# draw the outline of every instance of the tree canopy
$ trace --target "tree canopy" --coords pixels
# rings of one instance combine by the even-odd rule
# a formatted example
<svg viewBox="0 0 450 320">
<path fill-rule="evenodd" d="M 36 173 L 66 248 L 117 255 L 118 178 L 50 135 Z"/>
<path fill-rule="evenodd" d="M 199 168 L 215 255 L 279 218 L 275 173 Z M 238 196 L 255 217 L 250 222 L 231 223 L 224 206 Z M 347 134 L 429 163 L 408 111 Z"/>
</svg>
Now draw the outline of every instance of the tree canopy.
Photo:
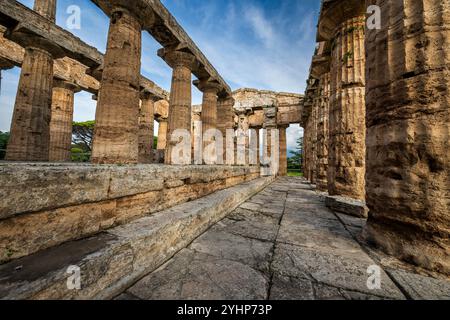
<svg viewBox="0 0 450 320">
<path fill-rule="evenodd" d="M 297 141 L 296 151 L 290 151 L 290 152 L 292 156 L 288 158 L 288 168 L 291 169 L 302 169 L 303 155 L 303 137 L 300 137 Z"/>
</svg>

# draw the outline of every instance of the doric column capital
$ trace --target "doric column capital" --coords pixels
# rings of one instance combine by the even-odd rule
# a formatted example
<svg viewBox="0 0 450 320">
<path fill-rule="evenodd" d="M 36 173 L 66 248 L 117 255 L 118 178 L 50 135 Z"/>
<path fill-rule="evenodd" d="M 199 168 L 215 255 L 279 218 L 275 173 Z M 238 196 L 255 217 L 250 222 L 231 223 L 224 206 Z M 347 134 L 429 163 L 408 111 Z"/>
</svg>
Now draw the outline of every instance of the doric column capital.
<svg viewBox="0 0 450 320">
<path fill-rule="evenodd" d="M 80 86 L 77 85 L 77 84 L 67 81 L 58 79 L 54 79 L 53 82 L 53 88 L 61 88 L 69 90 L 74 92 L 75 93 L 80 92 L 81 90 Z"/>
<path fill-rule="evenodd" d="M 142 90 L 140 93 L 140 99 L 143 100 L 153 100 L 151 101 L 156 102 L 162 99 L 159 98 L 159 97 L 154 94 L 149 92 L 145 90 Z"/>
<path fill-rule="evenodd" d="M 317 40 L 320 41 L 331 40 L 335 35 L 336 29 L 345 21 L 360 16 L 364 16 L 366 10 L 366 6 L 365 1 L 357 0 L 333 0 L 329 1 L 325 1 L 322 6 L 318 27 Z"/>
<path fill-rule="evenodd" d="M 14 64 L 8 60 L 6 59 L 0 58 L 0 71 L 2 70 L 6 70 L 10 69 L 14 67 Z"/>
<path fill-rule="evenodd" d="M 165 60 L 173 69 L 180 66 L 185 67 L 192 71 L 198 68 L 199 64 L 196 58 L 193 54 L 183 51 L 179 51 L 163 48 L 158 51 L 158 56 Z"/>
<path fill-rule="evenodd" d="M 223 89 L 221 85 L 216 81 L 214 80 L 209 79 L 207 80 L 197 80 L 193 81 L 193 83 L 198 89 L 204 93 L 212 93 L 216 95 Z"/>
<path fill-rule="evenodd" d="M 5 33 L 5 37 L 17 43 L 26 49 L 30 48 L 44 52 L 51 55 L 53 59 L 57 59 L 65 57 L 66 55 L 62 48 L 56 44 L 52 42 L 37 35 L 21 30 L 20 23 L 13 31 L 8 31 Z"/>
<path fill-rule="evenodd" d="M 127 0 L 111 0 L 108 2 L 112 5 L 111 14 L 111 20 L 114 21 L 114 19 L 120 19 L 124 11 L 125 11 L 137 19 L 141 25 L 143 29 L 149 28 L 153 26 L 155 22 L 155 16 L 154 12 L 147 2 L 142 0 L 135 0 L 131 1 Z"/>
</svg>

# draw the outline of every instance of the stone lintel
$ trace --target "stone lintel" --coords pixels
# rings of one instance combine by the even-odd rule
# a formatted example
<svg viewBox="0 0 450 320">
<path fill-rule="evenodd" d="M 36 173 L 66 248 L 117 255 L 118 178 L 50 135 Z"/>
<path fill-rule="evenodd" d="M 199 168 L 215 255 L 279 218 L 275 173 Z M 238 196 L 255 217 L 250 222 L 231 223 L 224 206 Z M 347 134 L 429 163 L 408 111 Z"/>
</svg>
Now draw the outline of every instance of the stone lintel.
<svg viewBox="0 0 450 320">
<path fill-rule="evenodd" d="M 325 203 L 327 207 L 334 211 L 361 218 L 368 218 L 368 209 L 364 202 L 359 200 L 353 199 L 347 197 L 337 196 L 325 196 Z"/>
<path fill-rule="evenodd" d="M 11 30 L 17 29 L 20 25 L 20 31 L 29 33 L 47 40 L 58 46 L 64 51 L 65 55 L 74 59 L 89 67 L 95 67 L 101 65 L 102 61 L 102 54 L 95 48 L 88 45 L 72 34 L 43 17 L 37 13 L 16 1 L 0 1 L 0 24 Z"/>
<path fill-rule="evenodd" d="M 64 58 L 55 60 L 54 65 L 54 70 L 55 78 L 64 80 L 75 83 L 83 90 L 96 95 L 100 87 L 100 80 L 103 72 L 103 68 L 99 67 L 93 72 L 80 62 L 65 56 Z M 21 67 L 23 60 L 25 50 L 18 44 L 4 37 L 0 34 L 0 58 L 10 62 L 14 66 Z M 147 91 L 162 99 L 169 100 L 169 93 L 158 86 L 152 81 L 142 76 L 140 84 L 142 90 Z M 0 33 L 6 30 L 0 27 Z M 101 58 L 103 62 L 103 54 Z"/>
</svg>

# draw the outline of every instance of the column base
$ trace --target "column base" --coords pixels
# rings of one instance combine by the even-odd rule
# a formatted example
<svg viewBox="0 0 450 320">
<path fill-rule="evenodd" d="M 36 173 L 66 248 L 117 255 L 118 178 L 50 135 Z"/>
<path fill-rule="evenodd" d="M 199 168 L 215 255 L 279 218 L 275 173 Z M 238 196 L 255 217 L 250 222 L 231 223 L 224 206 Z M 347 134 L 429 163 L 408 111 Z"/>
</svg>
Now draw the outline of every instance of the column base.
<svg viewBox="0 0 450 320">
<path fill-rule="evenodd" d="M 381 250 L 387 254 L 394 256 L 406 262 L 416 265 L 425 269 L 443 274 L 450 277 L 450 260 L 448 251 L 449 245 L 449 240 L 436 237 L 430 234 L 422 233 L 418 233 L 418 230 L 406 225 L 400 225 L 396 222 L 388 221 L 382 223 L 371 218 L 370 217 L 362 232 L 362 236 L 367 243 Z"/>
<path fill-rule="evenodd" d="M 368 209 L 364 202 L 359 200 L 349 198 L 340 196 L 325 196 L 325 203 L 327 207 L 334 211 L 361 218 L 368 218 Z"/>
</svg>

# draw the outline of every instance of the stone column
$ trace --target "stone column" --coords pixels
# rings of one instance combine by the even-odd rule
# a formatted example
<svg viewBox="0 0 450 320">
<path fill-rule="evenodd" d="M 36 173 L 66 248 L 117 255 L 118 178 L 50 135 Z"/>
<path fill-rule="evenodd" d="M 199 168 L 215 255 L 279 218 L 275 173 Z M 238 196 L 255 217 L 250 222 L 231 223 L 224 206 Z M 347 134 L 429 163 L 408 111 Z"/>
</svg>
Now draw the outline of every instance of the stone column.
<svg viewBox="0 0 450 320">
<path fill-rule="evenodd" d="M 203 133 L 210 129 L 217 129 L 217 110 L 218 92 L 222 89 L 218 83 L 211 82 L 207 82 L 199 81 L 198 86 L 199 90 L 203 92 L 202 110 L 201 115 L 201 119 L 203 127 Z"/>
<path fill-rule="evenodd" d="M 49 161 L 59 162 L 70 161 L 71 157 L 72 131 L 74 104 L 74 98 L 75 92 L 79 92 L 80 88 L 76 85 L 65 81 L 53 81 L 53 90 L 51 111 L 50 132 Z"/>
<path fill-rule="evenodd" d="M 217 108 L 218 94 L 222 88 L 218 83 L 210 81 L 198 81 L 196 83 L 200 91 L 204 92 L 203 93 L 202 110 L 201 115 L 203 138 L 207 131 L 213 129 L 217 129 Z M 209 155 L 209 156 L 212 161 L 217 161 L 217 153 Z M 203 139 L 203 148 L 205 151 L 206 147 L 212 142 L 207 142 Z"/>
<path fill-rule="evenodd" d="M 226 133 L 227 129 L 234 129 L 235 122 L 234 121 L 235 114 L 234 111 L 234 98 L 230 97 L 219 98 L 217 105 L 217 128 L 222 132 L 224 144 L 224 164 L 228 163 L 227 155 L 226 148 Z M 230 158 L 232 154 L 230 150 Z"/>
<path fill-rule="evenodd" d="M 171 141 L 171 135 L 176 130 L 183 129 L 190 132 L 191 128 L 191 116 L 192 94 L 191 82 L 192 80 L 192 71 L 196 66 L 196 59 L 194 55 L 186 52 L 165 50 L 166 49 L 161 49 L 158 53 L 173 69 L 170 97 L 170 104 L 168 118 L 168 142 L 165 154 L 165 164 L 172 164 L 171 154 L 175 143 Z"/>
<path fill-rule="evenodd" d="M 165 150 L 167 145 L 167 139 L 168 123 L 167 119 L 160 118 L 162 119 L 159 120 L 158 137 L 157 150 Z"/>
<path fill-rule="evenodd" d="M 243 155 L 239 156 L 239 152 L 237 158 L 237 165 L 249 165 L 249 121 L 248 116 L 246 111 L 242 111 L 238 113 L 238 135 L 237 144 L 238 150 L 245 150 Z"/>
<path fill-rule="evenodd" d="M 318 130 L 317 132 L 318 124 L 318 117 L 320 102 L 319 90 L 314 92 L 313 102 L 313 106 L 311 116 L 311 183 L 316 184 L 317 179 L 318 163 L 317 155 L 318 151 Z"/>
<path fill-rule="evenodd" d="M 192 105 L 191 115 L 192 129 L 191 127 L 192 143 L 192 153 L 193 163 L 197 165 L 203 165 L 203 143 L 202 145 L 203 137 L 202 122 L 201 118 L 202 112 L 202 105 Z"/>
<path fill-rule="evenodd" d="M 11 135 L 6 154 L 6 160 L 13 161 L 48 161 L 49 157 L 50 130 L 51 105 L 53 85 L 53 71 L 54 59 L 60 58 L 65 55 L 60 48 L 52 43 L 36 36 L 18 31 L 13 31 L 10 36 L 12 40 L 22 45 L 25 49 L 25 53 L 23 61 L 15 103 L 11 128 Z"/>
<path fill-rule="evenodd" d="M 320 96 L 318 112 L 317 133 L 317 163 L 316 184 L 318 191 L 327 191 L 328 189 L 327 183 L 328 167 L 328 141 L 329 143 L 328 135 L 329 127 L 328 129 L 329 115 L 329 73 L 326 73 L 321 76 L 319 83 L 319 96 Z"/>
<path fill-rule="evenodd" d="M 286 133 L 287 127 L 278 127 L 279 131 L 279 176 L 287 176 L 287 140 Z"/>
<path fill-rule="evenodd" d="M 153 151 L 154 137 L 154 108 L 155 102 L 160 99 L 149 93 L 141 93 L 141 103 L 139 117 L 138 147 L 138 159 L 139 163 L 153 163 L 154 157 Z"/>
<path fill-rule="evenodd" d="M 450 45 L 450 6 L 448 2 L 423 0 L 411 1 L 400 0 L 396 1 L 368 1 L 366 5 L 375 4 L 382 8 L 382 30 L 367 30 L 366 46 L 367 50 L 367 100 L 367 148 L 366 201 L 370 211 L 365 231 L 367 239 L 389 254 L 428 269 L 450 275 L 450 145 L 449 141 L 450 123 L 450 99 L 448 67 L 450 60 L 447 49 Z"/>
<path fill-rule="evenodd" d="M 112 10 L 109 30 L 107 48 L 104 60 L 104 65 L 97 107 L 95 133 L 93 142 L 92 163 L 138 163 L 138 126 L 140 83 L 141 51 L 141 23 L 134 13 L 122 7 L 117 7 Z"/>
<path fill-rule="evenodd" d="M 261 158 L 260 141 L 260 129 L 258 128 L 255 129 L 256 133 L 256 146 L 257 146 L 256 150 L 257 154 L 256 153 L 257 166 L 260 166 L 261 164 Z"/>
<path fill-rule="evenodd" d="M 35 0 L 33 10 L 40 14 L 42 16 L 48 19 L 53 22 L 55 22 L 56 14 L 56 6 L 57 0 Z"/>
<path fill-rule="evenodd" d="M 365 174 L 365 76 L 364 68 L 365 64 L 364 35 L 365 16 L 361 15 L 349 19 L 340 24 L 335 28 L 332 43 L 331 72 L 331 91 L 329 117 L 330 148 L 328 158 L 329 171 L 328 182 L 328 191 L 331 196 L 337 195 L 362 200 L 365 196 L 364 178 Z"/>
</svg>

